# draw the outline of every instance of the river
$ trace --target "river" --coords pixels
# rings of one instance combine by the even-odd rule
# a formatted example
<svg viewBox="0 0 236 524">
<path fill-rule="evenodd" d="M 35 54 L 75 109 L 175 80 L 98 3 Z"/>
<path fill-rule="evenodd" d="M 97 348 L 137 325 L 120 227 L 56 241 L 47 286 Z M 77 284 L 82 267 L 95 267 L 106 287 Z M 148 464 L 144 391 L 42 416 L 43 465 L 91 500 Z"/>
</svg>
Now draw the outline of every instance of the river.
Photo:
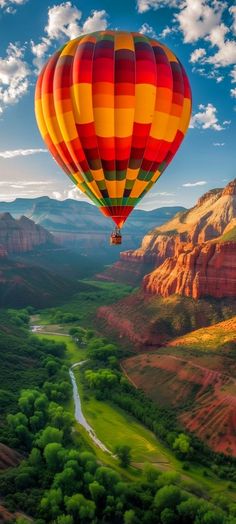
<svg viewBox="0 0 236 524">
<path fill-rule="evenodd" d="M 80 366 L 86 362 L 86 361 L 81 361 L 74 364 L 70 367 L 69 373 L 73 389 L 73 394 L 74 406 L 75 410 L 74 412 L 76 421 L 83 426 L 95 444 L 101 449 L 105 452 L 111 454 L 111 452 L 98 438 L 95 433 L 93 429 L 89 424 L 84 415 L 82 411 L 81 401 L 76 381 L 75 375 L 73 371 L 74 368 Z"/>
<path fill-rule="evenodd" d="M 73 364 L 69 370 L 70 379 L 72 384 L 73 391 L 74 409 L 74 413 L 76 421 L 83 426 L 95 444 L 97 446 L 103 451 L 112 454 L 110 450 L 102 443 L 96 435 L 93 429 L 89 424 L 84 415 L 82 411 L 81 401 L 77 385 L 75 376 L 73 370 L 76 367 L 80 366 L 86 362 L 85 360 Z M 35 325 L 35 324 L 30 327 L 32 333 L 37 334 L 53 335 L 66 336 L 71 336 L 64 333 L 58 332 L 46 331 L 44 325 Z"/>
</svg>

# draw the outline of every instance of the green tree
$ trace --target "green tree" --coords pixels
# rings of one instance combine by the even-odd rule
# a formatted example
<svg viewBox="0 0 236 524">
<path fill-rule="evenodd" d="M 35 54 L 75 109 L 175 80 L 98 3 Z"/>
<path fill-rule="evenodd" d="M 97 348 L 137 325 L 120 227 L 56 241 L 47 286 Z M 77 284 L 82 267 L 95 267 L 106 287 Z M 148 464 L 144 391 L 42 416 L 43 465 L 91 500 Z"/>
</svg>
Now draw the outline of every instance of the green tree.
<svg viewBox="0 0 236 524">
<path fill-rule="evenodd" d="M 120 481 L 120 477 L 119 476 L 115 471 L 108 467 L 104 466 L 101 466 L 97 468 L 95 475 L 95 479 L 108 490 L 115 490 L 115 488 L 116 484 Z"/>
<path fill-rule="evenodd" d="M 181 501 L 183 497 L 181 491 L 177 486 L 173 485 L 169 484 L 171 485 L 164 486 L 158 490 L 155 496 L 154 500 L 154 504 L 160 513 L 166 508 L 175 509 L 176 507 Z"/>
<path fill-rule="evenodd" d="M 89 491 L 93 500 L 97 506 L 101 500 L 101 499 L 105 498 L 106 492 L 105 488 L 100 484 L 99 483 L 99 482 L 95 480 L 89 484 Z"/>
<path fill-rule="evenodd" d="M 74 520 L 73 522 L 73 517 L 71 515 L 67 515 L 63 514 L 59 516 L 58 516 L 55 522 L 57 524 L 73 524 Z"/>
<path fill-rule="evenodd" d="M 56 442 L 52 442 L 52 443 L 47 444 L 45 448 L 44 449 L 44 455 L 46 462 L 48 466 L 51 471 L 57 471 L 61 469 L 63 463 L 64 455 L 64 449 L 61 444 Z"/>
<path fill-rule="evenodd" d="M 191 442 L 189 437 L 183 433 L 180 433 L 176 438 L 173 444 L 173 449 L 183 457 L 185 457 L 188 455 L 189 455 L 191 448 Z"/>
<path fill-rule="evenodd" d="M 51 426 L 47 426 L 43 431 L 40 437 L 38 438 L 37 443 L 39 447 L 44 448 L 50 443 L 61 443 L 63 438 L 63 431 L 58 429 L 58 428 Z"/>
<path fill-rule="evenodd" d="M 124 468 L 126 468 L 130 465 L 131 461 L 131 450 L 130 446 L 126 445 L 117 445 L 115 449 L 115 452 L 119 459 L 120 466 Z"/>
<path fill-rule="evenodd" d="M 124 516 L 124 524 L 138 524 L 139 520 L 137 518 L 133 509 L 132 509 L 125 511 Z"/>
<path fill-rule="evenodd" d="M 57 518 L 60 512 L 60 507 L 62 503 L 63 499 L 63 497 L 62 492 L 60 488 L 56 489 L 50 489 L 41 500 L 40 505 L 44 516 L 49 520 L 51 518 Z"/>
<path fill-rule="evenodd" d="M 161 513 L 160 519 L 162 524 L 174 524 L 178 522 L 179 520 L 179 518 L 173 510 L 169 508 L 165 508 Z"/>
<path fill-rule="evenodd" d="M 73 515 L 74 519 L 78 519 L 79 518 L 82 522 L 86 523 L 91 521 L 95 515 L 95 511 L 96 507 L 93 501 L 91 501 L 87 499 L 81 494 L 74 494 L 72 497 L 68 497 L 65 499 L 65 503 L 67 511 Z"/>
</svg>

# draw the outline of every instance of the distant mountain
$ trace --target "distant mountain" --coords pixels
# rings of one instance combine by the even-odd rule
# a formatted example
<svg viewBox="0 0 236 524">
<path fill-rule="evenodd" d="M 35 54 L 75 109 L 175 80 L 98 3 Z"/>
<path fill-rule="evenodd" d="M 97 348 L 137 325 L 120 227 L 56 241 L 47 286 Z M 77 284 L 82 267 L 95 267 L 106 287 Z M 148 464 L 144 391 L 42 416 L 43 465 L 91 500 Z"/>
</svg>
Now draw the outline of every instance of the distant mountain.
<svg viewBox="0 0 236 524">
<path fill-rule="evenodd" d="M 144 237 L 140 248 L 133 251 L 128 251 L 121 253 L 121 260 L 113 266 L 104 274 L 104 278 L 138 282 L 144 277 L 143 284 L 144 291 L 153 294 L 159 294 L 165 297 L 175 293 L 198 298 L 202 296 L 223 297 L 236 297 L 236 179 L 222 189 L 215 189 L 203 195 L 192 209 L 178 213 L 169 221 L 153 229 Z"/>
<path fill-rule="evenodd" d="M 30 219 L 23 217 L 15 219 L 6 211 L 0 215 L 0 307 L 24 307 L 30 305 L 38 308 L 57 304 L 82 289 L 83 285 L 78 283 L 77 278 L 82 278 L 95 270 L 94 262 L 90 263 L 87 258 L 56 245 L 53 235 L 41 226 L 36 224 Z"/>
<path fill-rule="evenodd" d="M 34 264 L 31 265 L 27 260 L 23 262 L 19 262 L 15 260 L 3 257 L 0 261 L 0 307 L 7 307 L 20 308 L 30 306 L 41 308 L 53 306 L 60 304 L 80 290 L 84 290 L 84 286 L 76 281 L 70 279 L 69 275 L 64 276 L 60 275 L 54 271 L 50 271 Z"/>
<path fill-rule="evenodd" d="M 54 240 L 52 235 L 40 225 L 36 225 L 33 221 L 23 216 L 17 219 L 13 218 L 8 212 L 0 213 L 0 252 L 4 257 L 6 254 L 21 253 L 32 251 L 36 247 L 44 245 L 49 243 L 52 244 Z"/>
<path fill-rule="evenodd" d="M 97 245 L 101 246 L 108 245 L 109 236 L 114 224 L 102 215 L 96 207 L 88 203 L 69 199 L 62 201 L 55 200 L 48 197 L 41 197 L 34 199 L 25 199 L 19 198 L 12 202 L 0 202 L 0 213 L 11 213 L 13 217 L 18 218 L 24 215 L 54 234 L 55 238 L 61 242 L 73 245 L 81 245 L 87 251 Z M 152 211 L 134 210 L 124 227 L 123 244 L 123 248 L 136 247 L 145 233 L 151 228 L 162 223 L 171 218 L 179 211 L 183 211 L 185 208 L 178 206 L 158 208 Z"/>
</svg>

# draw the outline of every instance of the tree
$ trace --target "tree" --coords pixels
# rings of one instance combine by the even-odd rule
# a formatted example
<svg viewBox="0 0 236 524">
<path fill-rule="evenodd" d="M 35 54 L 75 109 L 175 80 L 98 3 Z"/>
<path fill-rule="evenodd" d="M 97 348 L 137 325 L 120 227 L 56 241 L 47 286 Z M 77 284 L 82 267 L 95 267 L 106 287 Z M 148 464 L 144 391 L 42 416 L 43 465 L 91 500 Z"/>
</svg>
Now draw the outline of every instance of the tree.
<svg viewBox="0 0 236 524">
<path fill-rule="evenodd" d="M 60 470 L 63 462 L 64 454 L 64 449 L 61 444 L 56 442 L 52 442 L 52 443 L 47 444 L 44 450 L 44 455 L 46 462 L 48 466 L 51 471 L 56 471 Z"/>
<path fill-rule="evenodd" d="M 168 508 L 166 508 L 161 512 L 161 516 L 160 516 L 162 524 L 174 524 L 178 522 L 179 520 L 179 518 L 173 510 Z"/>
<path fill-rule="evenodd" d="M 132 509 L 125 511 L 124 516 L 124 524 L 136 524 L 140 521 L 137 518 L 133 509 Z"/>
<path fill-rule="evenodd" d="M 96 480 L 101 484 L 108 490 L 115 489 L 115 485 L 120 481 L 120 477 L 119 476 L 115 471 L 108 467 L 104 466 L 101 466 L 97 468 L 95 475 Z"/>
<path fill-rule="evenodd" d="M 108 369 L 102 369 L 98 371 L 89 370 L 85 371 L 85 378 L 90 388 L 95 389 L 101 390 L 103 392 L 106 390 L 110 389 L 115 386 L 118 382 L 118 378 L 116 374 L 112 371 Z"/>
<path fill-rule="evenodd" d="M 65 500 L 65 503 L 67 511 L 73 515 L 74 519 L 78 519 L 79 518 L 82 522 L 86 523 L 92 520 L 95 514 L 95 511 L 96 507 L 93 501 L 91 501 L 87 499 L 81 494 L 75 494 L 71 497 L 67 497 Z"/>
<path fill-rule="evenodd" d="M 37 442 L 38 446 L 42 448 L 44 448 L 50 443 L 61 443 L 63 438 L 63 431 L 58 429 L 58 428 L 50 426 L 47 426 L 43 431 Z"/>
<path fill-rule="evenodd" d="M 34 407 L 35 401 L 40 394 L 37 390 L 25 389 L 27 390 L 23 390 L 19 399 L 18 402 L 20 409 L 27 417 L 32 416 L 34 413 Z"/>
<path fill-rule="evenodd" d="M 89 491 L 93 500 L 96 504 L 96 505 L 104 498 L 106 494 L 106 490 L 105 489 L 98 481 L 95 480 L 89 484 Z"/>
<path fill-rule="evenodd" d="M 189 437 L 183 433 L 180 433 L 176 438 L 173 444 L 173 449 L 183 457 L 185 457 L 188 455 L 189 455 L 191 448 L 191 442 Z"/>
<path fill-rule="evenodd" d="M 201 520 L 201 524 L 223 524 L 225 521 L 225 515 L 218 509 L 216 510 L 210 510 L 205 513 Z M 196 519 L 196 524 L 197 524 L 197 520 Z"/>
<path fill-rule="evenodd" d="M 148 482 L 153 483 L 157 480 L 160 475 L 160 471 L 150 464 L 149 463 L 145 463 L 144 467 L 144 471 L 146 478 Z"/>
<path fill-rule="evenodd" d="M 28 460 L 30 465 L 36 468 L 40 467 L 42 464 L 42 459 L 40 451 L 36 448 L 32 448 L 30 455 Z"/>
<path fill-rule="evenodd" d="M 67 515 L 63 514 L 63 515 L 58 516 L 55 522 L 57 524 L 73 524 L 73 517 L 71 515 Z"/>
<path fill-rule="evenodd" d="M 189 497 L 188 499 L 182 502 L 178 505 L 178 512 L 184 522 L 188 523 L 192 523 L 194 522 L 199 510 L 201 507 L 203 501 L 200 499 L 195 498 L 197 497 Z"/>
<path fill-rule="evenodd" d="M 182 498 L 182 494 L 180 489 L 176 486 L 169 484 L 171 485 L 164 486 L 158 490 L 155 496 L 154 500 L 154 504 L 160 513 L 166 508 L 175 509 L 177 505 L 181 502 Z"/>
<path fill-rule="evenodd" d="M 127 445 L 119 445 L 115 447 L 115 452 L 119 459 L 120 466 L 124 468 L 126 468 L 130 465 L 131 459 L 131 448 Z"/>
<path fill-rule="evenodd" d="M 48 518 L 49 517 L 56 518 L 60 512 L 60 506 L 62 502 L 63 498 L 61 489 L 59 488 L 57 489 L 50 489 L 46 494 L 41 500 L 40 505 L 44 515 Z"/>
</svg>

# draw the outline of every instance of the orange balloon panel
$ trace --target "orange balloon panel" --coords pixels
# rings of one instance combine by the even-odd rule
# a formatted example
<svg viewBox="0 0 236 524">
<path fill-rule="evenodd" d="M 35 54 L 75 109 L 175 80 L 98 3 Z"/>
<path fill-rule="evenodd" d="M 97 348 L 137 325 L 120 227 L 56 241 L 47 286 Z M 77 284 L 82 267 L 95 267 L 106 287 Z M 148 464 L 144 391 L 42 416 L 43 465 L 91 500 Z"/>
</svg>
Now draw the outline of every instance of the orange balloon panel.
<svg viewBox="0 0 236 524">
<path fill-rule="evenodd" d="M 153 185 L 173 158 L 183 139 L 188 127 L 191 113 L 191 91 L 187 76 L 180 62 L 168 48 L 160 43 L 141 34 L 116 31 L 102 31 L 79 37 L 69 42 L 52 56 L 41 72 L 36 85 L 35 102 L 36 119 L 43 138 L 54 158 L 78 187 L 83 192 L 98 206 L 104 215 L 112 218 L 120 228 L 134 207 Z"/>
</svg>

